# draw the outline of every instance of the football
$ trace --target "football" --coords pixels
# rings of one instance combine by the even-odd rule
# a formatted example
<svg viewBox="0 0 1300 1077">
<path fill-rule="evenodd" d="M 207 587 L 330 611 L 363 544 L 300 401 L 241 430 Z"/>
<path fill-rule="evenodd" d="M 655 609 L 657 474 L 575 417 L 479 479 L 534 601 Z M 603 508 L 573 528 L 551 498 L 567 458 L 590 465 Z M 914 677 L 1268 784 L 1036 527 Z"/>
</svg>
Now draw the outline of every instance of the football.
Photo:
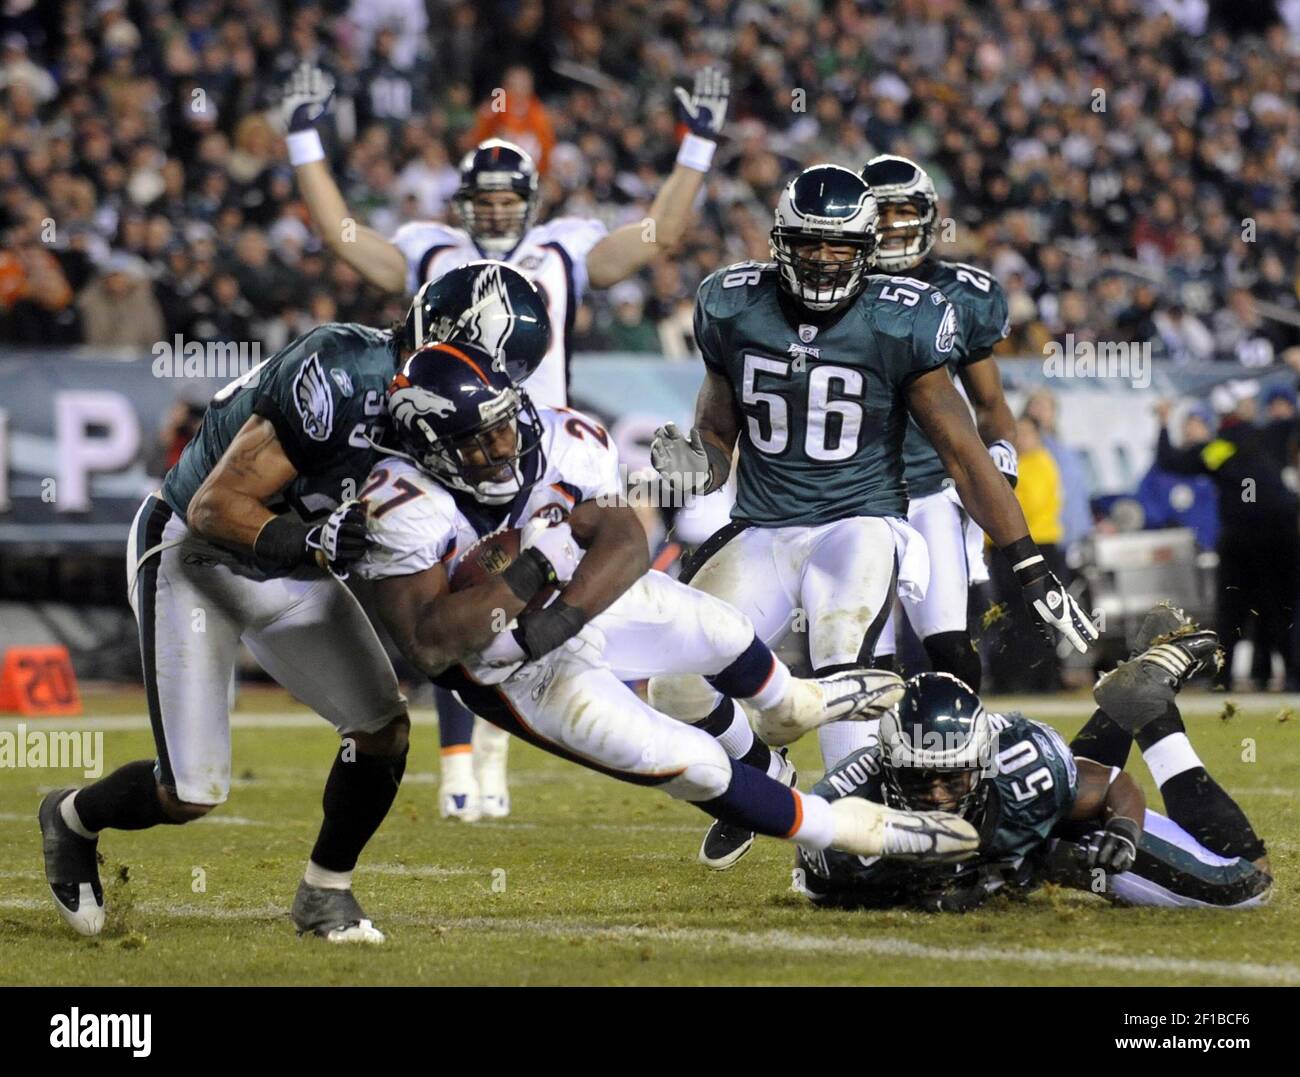
<svg viewBox="0 0 1300 1077">
<path fill-rule="evenodd" d="M 496 532 L 482 538 L 470 548 L 453 571 L 449 581 L 452 592 L 458 592 L 477 585 L 502 572 L 519 556 L 521 532 L 517 527 Z M 525 612 L 543 607 L 557 590 L 553 585 L 541 589 L 525 607 Z"/>
</svg>

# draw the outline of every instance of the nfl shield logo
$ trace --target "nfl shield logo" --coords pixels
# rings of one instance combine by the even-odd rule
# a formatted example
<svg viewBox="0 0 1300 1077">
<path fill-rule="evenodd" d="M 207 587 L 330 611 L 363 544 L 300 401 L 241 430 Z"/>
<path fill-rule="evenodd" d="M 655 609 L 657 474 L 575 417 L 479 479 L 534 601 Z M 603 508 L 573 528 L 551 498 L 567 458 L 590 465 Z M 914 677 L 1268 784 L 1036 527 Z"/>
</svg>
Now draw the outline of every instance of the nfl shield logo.
<svg viewBox="0 0 1300 1077">
<path fill-rule="evenodd" d="M 798 329 L 798 335 L 801 341 L 806 344 L 811 343 L 818 333 L 818 327 L 806 324 L 801 324 Z"/>
</svg>

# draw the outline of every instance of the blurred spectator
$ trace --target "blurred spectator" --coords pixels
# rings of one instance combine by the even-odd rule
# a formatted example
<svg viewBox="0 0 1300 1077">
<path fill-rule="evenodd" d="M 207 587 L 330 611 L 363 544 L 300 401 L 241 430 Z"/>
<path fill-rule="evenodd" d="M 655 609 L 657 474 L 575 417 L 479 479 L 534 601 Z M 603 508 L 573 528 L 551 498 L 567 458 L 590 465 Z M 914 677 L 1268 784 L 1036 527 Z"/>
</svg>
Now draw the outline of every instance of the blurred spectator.
<svg viewBox="0 0 1300 1077">
<path fill-rule="evenodd" d="M 1056 398 L 1048 389 L 1041 388 L 1029 393 L 1023 413 L 1036 424 L 1036 435 L 1053 458 L 1060 477 L 1063 494 L 1061 543 L 1067 549 L 1093 532 L 1094 526 L 1089 494 L 1090 486 L 1086 466 L 1081 453 L 1065 444 L 1057 432 L 1058 406 Z"/>
<path fill-rule="evenodd" d="M 1198 547 L 1205 550 L 1213 549 L 1217 543 L 1219 531 L 1218 494 L 1213 480 L 1207 475 L 1186 475 L 1165 470 L 1154 462 L 1139 484 L 1135 497 L 1143 509 L 1145 529 L 1158 529 L 1189 526 L 1194 531 Z M 1206 405 L 1197 403 L 1184 416 L 1180 445 L 1198 445 L 1207 443 L 1212 438 L 1214 427 L 1213 411 Z"/>
<path fill-rule="evenodd" d="M 135 256 L 119 253 L 112 256 L 91 283 L 84 288 L 76 300 L 84 330 L 84 339 L 87 344 L 108 347 L 133 347 L 147 350 L 163 338 L 165 330 L 162 311 L 153 294 L 145 264 Z"/>
<path fill-rule="evenodd" d="M 1295 389 L 1289 386 L 1277 385 L 1268 389 L 1264 395 L 1263 431 L 1265 444 L 1274 461 L 1284 468 L 1292 468 L 1296 466 L 1297 440 L 1300 435 L 1300 426 L 1297 422 L 1297 397 Z"/>
<path fill-rule="evenodd" d="M 112 248 L 147 260 L 170 327 L 185 320 L 187 303 L 209 290 L 216 266 L 234 269 L 263 343 L 284 339 L 306 312 L 306 290 L 269 281 L 236 250 L 249 228 L 264 234 L 268 265 L 315 283 L 334 281 L 332 256 L 304 257 L 308 245 L 283 145 L 266 120 L 284 78 L 302 58 L 324 63 L 339 77 L 331 163 L 360 222 L 389 233 L 408 218 L 443 215 L 462 151 L 489 134 L 524 143 L 544 170 L 542 215 L 597 214 L 612 226 L 642 214 L 656 178 L 670 169 L 677 135 L 671 91 L 707 62 L 727 66 L 734 89 L 727 140 L 721 144 L 693 232 L 678 257 L 680 294 L 690 299 L 704 275 L 728 261 L 767 257 L 767 236 L 778 191 L 798 167 L 824 158 L 857 168 L 878 151 L 910 153 L 929 167 L 941 195 L 939 256 L 988 266 L 1007 288 L 1013 333 L 999 354 L 1040 356 L 1048 340 L 1158 339 L 1174 359 L 1235 358 L 1264 367 L 1300 343 L 1297 242 L 1300 108 L 1294 31 L 1274 22 L 1296 5 L 1211 5 L 1202 0 L 1112 0 L 1090 7 L 1062 1 L 914 4 L 633 0 L 620 4 L 547 5 L 541 0 L 333 0 L 299 4 L 281 0 L 107 0 L 43 6 L 57 13 L 0 37 L 0 232 L 47 216 L 59 224 L 50 248 L 74 292 Z M 668 350 L 684 347 L 680 300 L 662 301 L 652 273 L 643 275 L 647 310 Z M 25 332 L 57 341 L 78 330 L 68 311 L 32 305 Z M 336 298 L 341 312 L 374 322 L 381 314 L 378 298 L 356 288 Z M 595 325 L 611 323 L 610 297 L 591 296 Z"/>
<path fill-rule="evenodd" d="M 536 161 L 540 172 L 545 173 L 549 169 L 551 151 L 557 141 L 547 109 L 535 95 L 533 74 L 527 67 L 515 66 L 505 72 L 501 87 L 494 87 L 489 99 L 479 108 L 475 125 L 462 140 L 462 149 L 468 150 L 481 141 L 491 138 L 501 138 L 514 143 L 526 150 Z"/>
<path fill-rule="evenodd" d="M 1300 674 L 1292 631 L 1296 598 L 1300 593 L 1300 501 L 1283 482 L 1281 465 L 1273 459 L 1261 430 L 1249 423 L 1243 397 L 1221 420 L 1217 433 L 1205 441 L 1173 447 L 1167 428 L 1171 405 L 1165 400 L 1156 408 L 1161 427 L 1157 450 L 1157 465 L 1164 471 L 1187 475 L 1208 475 L 1218 488 L 1221 528 L 1217 546 L 1219 558 L 1216 582 L 1216 628 L 1226 653 L 1224 666 L 1217 681 L 1225 689 L 1231 686 L 1232 661 L 1236 645 L 1245 638 L 1253 615 L 1257 623 L 1257 639 L 1264 655 L 1275 649 L 1282 653 L 1288 691 L 1300 689 Z"/>
</svg>

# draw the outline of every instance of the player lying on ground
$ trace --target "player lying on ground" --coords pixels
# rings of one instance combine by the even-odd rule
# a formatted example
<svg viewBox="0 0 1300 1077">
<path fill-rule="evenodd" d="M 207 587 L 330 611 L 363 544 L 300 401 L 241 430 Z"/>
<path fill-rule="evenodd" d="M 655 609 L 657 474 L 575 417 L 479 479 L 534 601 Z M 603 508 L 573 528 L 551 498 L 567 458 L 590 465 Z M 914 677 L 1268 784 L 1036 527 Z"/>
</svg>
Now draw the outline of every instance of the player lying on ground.
<svg viewBox="0 0 1300 1077">
<path fill-rule="evenodd" d="M 605 430 L 576 411 L 534 408 L 526 395 L 473 344 L 437 344 L 415 353 L 392 383 L 388 410 L 402 454 L 378 465 L 366 486 L 372 544 L 357 569 L 375 582 L 374 597 L 379 614 L 407 659 L 459 695 L 476 713 L 553 754 L 631 783 L 655 786 L 720 818 L 815 849 L 834 847 L 868 855 L 947 859 L 967 853 L 977 838 L 969 824 L 939 813 L 898 812 L 862 801 L 831 808 L 822 798 L 805 796 L 745 764 L 732 761 L 710 735 L 651 709 L 622 682 L 672 670 L 694 671 L 755 709 L 759 725 L 778 740 L 831 720 L 859 717 L 896 696 L 901 683 L 892 673 L 862 670 L 812 682 L 794 679 L 733 608 L 649 569 L 646 538 L 634 511 L 621 501 L 616 449 Z M 517 553 L 503 538 L 480 539 L 520 528 Z"/>
<path fill-rule="evenodd" d="M 282 108 L 288 151 L 299 188 L 325 244 L 370 283 L 388 293 L 412 292 L 456 268 L 486 257 L 501 259 L 525 274 L 545 296 L 554 332 L 549 350 L 529 381 L 530 396 L 539 405 L 559 407 L 567 405 L 571 325 L 588 287 L 606 288 L 635 275 L 657 257 L 672 250 L 684 235 L 726 118 L 729 82 L 717 68 L 698 71 L 693 92 L 675 91 L 687 132 L 673 168 L 644 217 L 608 233 L 597 218 L 559 217 L 537 224 L 540 207 L 539 172 L 525 148 L 496 138 L 483 142 L 460 161 L 460 183 L 452 201 L 460 227 L 436 221 L 408 221 L 389 239 L 356 222 L 330 172 L 317 128 L 327 114 L 334 80 L 322 70 L 303 63 L 287 80 Z M 474 721 L 449 691 L 435 689 L 443 751 L 439 795 L 440 814 L 467 822 L 510 814 L 505 762 L 508 738 L 492 725 Z M 512 97 L 516 89 L 508 79 L 506 89 Z"/>
<path fill-rule="evenodd" d="M 939 223 L 938 198 L 929 174 L 908 158 L 884 154 L 872 159 L 859 173 L 871 188 L 880 210 L 880 240 L 874 262 L 880 271 L 905 275 L 940 289 L 958 312 L 960 336 L 947 361 L 973 407 L 978 432 L 996 466 L 1014 488 L 1018 471 L 1014 420 L 1004 396 L 999 371 L 991 349 L 1009 334 L 1006 294 L 991 274 L 971 265 L 944 261 L 932 256 Z M 989 579 L 983 560 L 983 533 L 971 522 L 937 452 L 914 419 L 909 419 L 902 449 L 909 503 L 907 520 L 924 537 L 930 556 L 930 577 L 924 598 L 900 595 L 900 604 L 922 643 L 934 671 L 951 673 L 978 693 L 982 668 L 968 630 L 969 585 Z M 896 668 L 896 604 L 877 642 L 873 663 L 878 668 Z M 828 768 L 838 757 L 823 760 Z"/>
<path fill-rule="evenodd" d="M 128 764 L 80 791 L 58 790 L 39 807 L 46 873 L 59 912 L 81 934 L 99 934 L 106 914 L 96 861 L 98 835 L 106 829 L 136 830 L 199 819 L 227 799 L 231 764 L 228 691 L 241 640 L 274 679 L 334 725 L 344 739 L 324 788 L 322 827 L 293 904 L 294 925 L 336 941 L 383 941 L 351 893 L 351 875 L 362 849 L 383 820 L 396 794 L 405 767 L 409 726 L 406 705 L 390 663 L 359 603 L 335 575 L 365 549 L 365 512 L 354 496 L 372 467 L 388 383 L 424 332 L 418 305 L 404 327 L 383 331 L 346 323 L 315 328 L 216 394 L 193 441 L 137 515 L 127 550 L 128 583 L 140 633 L 146 692 L 158 757 Z M 546 311 L 532 286 L 507 267 L 498 266 L 496 283 L 509 282 L 513 330 L 499 358 L 521 371 L 539 362 L 550 342 Z M 483 326 L 496 325 L 485 308 Z"/>
<path fill-rule="evenodd" d="M 907 523 L 908 497 L 901 446 L 911 416 L 928 437 L 967 509 L 1011 561 L 1026 599 L 1041 618 L 1083 651 L 1098 634 L 1034 545 L 1014 493 L 987 453 L 947 367 L 962 345 L 957 311 L 940 290 L 915 278 L 870 276 L 877 240 L 877 209 L 871 190 L 859 176 L 838 166 L 820 165 L 802 171 L 782 192 L 771 235 L 773 263 L 740 263 L 715 272 L 700 286 L 694 329 L 706 370 L 689 439 L 670 426 L 660 429 L 651 448 L 655 468 L 674 487 L 705 494 L 725 484 L 737 450 L 737 498 L 730 524 L 700 546 L 683 580 L 732 604 L 751 620 L 761 640 L 776 648 L 793 630 L 806 633 L 808 660 L 816 676 L 869 665 L 897 589 L 924 596 L 930 572 L 924 544 Z M 739 706 L 697 678 L 675 676 L 653 680 L 650 699 L 657 708 L 713 731 L 732 755 L 769 772 L 779 765 L 765 746 L 753 740 Z M 752 844 L 753 834 L 718 822 L 707 833 L 699 857 L 712 868 L 729 868 Z M 835 760 L 858 744 L 857 730 L 828 726 L 819 732 L 824 754 Z"/>
<path fill-rule="evenodd" d="M 973 909 L 997 891 L 1028 891 L 1046 882 L 1092 891 L 1124 905 L 1251 908 L 1267 900 L 1272 882 L 1263 844 L 1236 803 L 1213 781 L 1190 745 L 1174 698 L 1181 685 L 1217 655 L 1214 633 L 1195 630 L 1166 606 L 1151 613 L 1139 637 L 1146 648 L 1099 683 L 1095 693 L 1100 708 L 1068 749 L 1052 728 L 1016 714 L 998 715 L 984 711 L 976 695 L 950 675 L 928 673 L 909 681 L 900 705 L 880 722 L 879 742 L 839 762 L 814 789 L 827 798 L 864 798 L 901 807 L 955 811 L 979 828 L 980 856 L 949 867 L 919 867 L 839 854 L 799 851 L 795 879 L 817 904 L 838 907 L 914 906 L 934 911 Z M 1135 738 L 1164 799 L 1168 817 L 1147 809 L 1140 787 L 1121 769 Z"/>
</svg>

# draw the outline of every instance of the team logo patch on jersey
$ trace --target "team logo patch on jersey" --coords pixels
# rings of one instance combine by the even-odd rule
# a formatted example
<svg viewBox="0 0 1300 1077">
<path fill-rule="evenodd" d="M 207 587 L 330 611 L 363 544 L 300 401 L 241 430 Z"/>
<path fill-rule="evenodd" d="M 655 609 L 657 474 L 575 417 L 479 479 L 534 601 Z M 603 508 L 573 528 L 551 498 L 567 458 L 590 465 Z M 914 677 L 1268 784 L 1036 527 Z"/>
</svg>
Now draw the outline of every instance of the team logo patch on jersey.
<svg viewBox="0 0 1300 1077">
<path fill-rule="evenodd" d="M 937 352 L 944 354 L 950 353 L 954 347 L 957 330 L 957 319 L 955 307 L 949 305 L 937 330 L 935 340 L 935 348 Z"/>
<path fill-rule="evenodd" d="M 813 358 L 820 358 L 820 349 L 802 344 L 791 342 L 788 347 L 787 354 L 794 355 L 806 355 Z"/>
<path fill-rule="evenodd" d="M 813 325 L 805 324 L 800 324 L 798 328 L 798 335 L 801 341 L 805 344 L 809 344 L 816 338 L 818 331 L 818 327 Z"/>
<path fill-rule="evenodd" d="M 305 434 L 311 439 L 322 443 L 331 437 L 334 414 L 334 404 L 329 382 L 317 353 L 313 353 L 301 366 L 292 383 L 292 396 Z"/>
<path fill-rule="evenodd" d="M 330 371 L 331 376 L 344 396 L 350 396 L 353 391 L 353 385 L 350 377 L 348 373 L 341 369 L 335 368 Z"/>
</svg>

